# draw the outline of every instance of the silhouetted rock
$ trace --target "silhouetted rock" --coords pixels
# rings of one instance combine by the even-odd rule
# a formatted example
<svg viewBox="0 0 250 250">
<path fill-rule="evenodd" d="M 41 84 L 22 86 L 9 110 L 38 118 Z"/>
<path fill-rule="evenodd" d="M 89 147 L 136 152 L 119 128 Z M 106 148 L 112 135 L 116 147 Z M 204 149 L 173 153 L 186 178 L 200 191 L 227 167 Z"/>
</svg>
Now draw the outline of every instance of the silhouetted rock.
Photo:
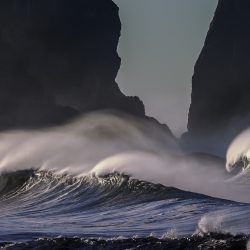
<svg viewBox="0 0 250 250">
<path fill-rule="evenodd" d="M 60 124 L 83 112 L 104 109 L 114 109 L 139 116 L 145 116 L 144 106 L 138 97 L 126 97 L 120 90 L 115 80 L 120 64 L 120 59 L 117 53 L 117 47 L 120 34 L 121 25 L 118 13 L 118 7 L 110 0 L 1 0 L 0 6 L 0 129 L 17 128 L 26 128 Z"/>
<path fill-rule="evenodd" d="M 188 129 L 189 133 L 184 136 L 184 141 L 192 141 L 194 147 L 204 151 L 224 153 L 231 140 L 241 131 L 250 125 L 250 100 L 249 96 L 250 90 L 250 12 L 250 0 L 220 0 L 202 51 L 195 67 L 193 79 L 192 100 L 189 115 Z"/>
</svg>

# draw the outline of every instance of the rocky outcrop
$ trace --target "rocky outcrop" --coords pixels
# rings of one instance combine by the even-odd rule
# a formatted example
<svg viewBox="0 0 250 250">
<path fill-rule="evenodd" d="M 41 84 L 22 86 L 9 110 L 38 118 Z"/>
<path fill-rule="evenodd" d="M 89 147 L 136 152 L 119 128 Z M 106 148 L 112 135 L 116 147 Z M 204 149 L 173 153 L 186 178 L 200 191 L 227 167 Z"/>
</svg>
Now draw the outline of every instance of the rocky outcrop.
<svg viewBox="0 0 250 250">
<path fill-rule="evenodd" d="M 213 151 L 217 148 L 225 151 L 232 138 L 242 130 L 250 125 L 250 97 L 249 99 L 250 88 L 250 0 L 220 0 L 202 51 L 196 64 L 193 77 L 192 92 L 192 101 L 189 114 L 188 131 L 190 132 L 184 137 L 198 146 L 197 150 Z"/>
<path fill-rule="evenodd" d="M 115 80 L 120 64 L 120 59 L 117 53 L 117 47 L 120 34 L 121 25 L 118 13 L 118 7 L 110 0 L 2 0 L 0 6 L 0 129 L 54 125 L 63 122 L 84 112 L 103 109 L 114 109 L 138 116 L 144 116 L 144 106 L 138 97 L 126 97 L 120 90 Z"/>
</svg>

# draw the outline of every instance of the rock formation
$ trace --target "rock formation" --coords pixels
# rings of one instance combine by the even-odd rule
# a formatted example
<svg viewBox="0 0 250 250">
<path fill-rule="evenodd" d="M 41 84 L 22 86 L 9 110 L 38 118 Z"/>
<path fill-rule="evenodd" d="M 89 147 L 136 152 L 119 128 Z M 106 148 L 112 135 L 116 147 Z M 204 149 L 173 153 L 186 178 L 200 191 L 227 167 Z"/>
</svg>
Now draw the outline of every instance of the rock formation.
<svg viewBox="0 0 250 250">
<path fill-rule="evenodd" d="M 121 25 L 118 13 L 118 7 L 110 0 L 1 0 L 0 6 L 0 129 L 13 128 L 27 128 L 59 124 L 83 112 L 104 109 L 114 109 L 139 116 L 144 116 L 144 106 L 138 97 L 126 97 L 120 90 L 115 80 L 120 64 L 120 59 L 117 53 L 117 47 L 120 34 Z"/>
<path fill-rule="evenodd" d="M 250 40 L 250 0 L 219 0 L 218 6 L 212 22 L 203 48 L 194 70 L 192 89 L 192 101 L 189 114 L 188 133 L 184 136 L 184 140 L 192 141 L 197 150 L 214 151 L 220 149 L 225 152 L 228 145 L 235 135 L 250 125 Z"/>
</svg>

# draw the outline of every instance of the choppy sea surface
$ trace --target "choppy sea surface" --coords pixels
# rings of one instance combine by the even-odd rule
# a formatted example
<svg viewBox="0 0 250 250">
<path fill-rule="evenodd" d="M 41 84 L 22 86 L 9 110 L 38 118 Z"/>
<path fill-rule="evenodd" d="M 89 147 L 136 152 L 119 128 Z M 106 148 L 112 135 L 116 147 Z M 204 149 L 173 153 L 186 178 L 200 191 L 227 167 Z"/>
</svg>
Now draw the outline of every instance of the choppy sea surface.
<svg viewBox="0 0 250 250">
<path fill-rule="evenodd" d="M 226 170 L 199 162 L 183 160 L 182 156 L 176 154 L 176 146 L 169 147 L 169 138 L 155 128 L 153 136 L 148 133 L 148 126 L 144 127 L 122 118 L 94 115 L 63 128 L 57 128 L 47 131 L 13 131 L 0 135 L 0 249 L 247 249 L 250 231 L 250 206 L 248 169 L 245 156 L 247 146 L 240 152 L 235 153 L 234 143 L 228 156 L 227 168 L 241 167 L 240 172 L 229 177 L 225 174 Z M 175 151 L 174 159 L 169 154 Z"/>
<path fill-rule="evenodd" d="M 248 204 L 218 199 L 198 194 L 186 192 L 173 188 L 132 179 L 127 176 L 116 174 L 100 177 L 88 177 L 76 178 L 65 175 L 57 175 L 51 172 L 29 171 L 22 171 L 1 175 L 0 212 L 0 240 L 2 248 L 11 249 L 21 249 L 28 246 L 32 249 L 38 246 L 43 247 L 68 247 L 74 249 L 118 249 L 163 249 L 171 246 L 175 249 L 202 249 L 216 246 L 227 247 L 233 244 L 246 250 L 250 221 L 250 205 Z M 231 235 L 246 234 L 239 236 Z"/>
</svg>

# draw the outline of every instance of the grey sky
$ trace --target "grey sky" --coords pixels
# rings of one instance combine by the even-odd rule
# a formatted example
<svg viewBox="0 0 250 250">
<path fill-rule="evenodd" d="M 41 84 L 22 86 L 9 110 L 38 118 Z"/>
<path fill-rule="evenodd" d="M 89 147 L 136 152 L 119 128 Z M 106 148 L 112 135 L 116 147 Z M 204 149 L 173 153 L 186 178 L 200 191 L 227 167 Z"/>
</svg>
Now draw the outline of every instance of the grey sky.
<svg viewBox="0 0 250 250">
<path fill-rule="evenodd" d="M 167 123 L 176 135 L 186 130 L 187 116 L 190 102 L 191 88 L 191 80 L 193 72 L 193 68 L 202 47 L 217 4 L 217 0 L 113 0 L 120 7 L 120 16 L 122 23 L 122 34 L 119 46 L 119 53 L 122 59 L 122 65 L 117 80 L 124 93 L 130 95 L 138 95 L 143 101 L 146 107 L 147 114 L 155 117 L 162 122 Z"/>
</svg>

